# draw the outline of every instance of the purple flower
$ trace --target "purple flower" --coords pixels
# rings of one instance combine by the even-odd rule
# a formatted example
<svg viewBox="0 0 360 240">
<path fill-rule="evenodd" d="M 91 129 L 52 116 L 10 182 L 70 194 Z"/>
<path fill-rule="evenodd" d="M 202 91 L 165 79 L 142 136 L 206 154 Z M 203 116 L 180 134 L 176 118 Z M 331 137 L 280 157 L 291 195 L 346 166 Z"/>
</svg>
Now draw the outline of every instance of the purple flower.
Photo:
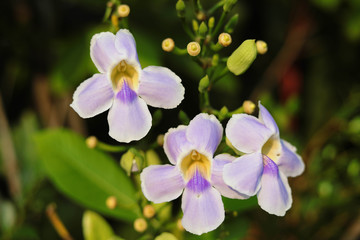
<svg viewBox="0 0 360 240">
<path fill-rule="evenodd" d="M 223 166 L 228 163 L 236 159 L 228 154 L 217 155 L 213 160 L 213 155 L 222 138 L 223 129 L 219 121 L 212 115 L 202 113 L 198 115 L 190 122 L 189 126 L 185 126 L 181 125 L 174 129 L 170 129 L 165 135 L 164 144 L 164 150 L 171 164 L 163 165 L 153 165 L 145 168 L 141 174 L 142 190 L 146 198 L 156 203 L 166 202 L 176 199 L 183 193 L 182 200 L 182 206 L 183 214 L 182 223 L 185 229 L 190 232 L 198 235 L 215 229 L 224 221 L 224 207 L 222 202 L 221 195 L 231 198 L 243 199 L 247 197 L 236 192 L 231 189 L 224 183 L 222 175 Z"/>
<path fill-rule="evenodd" d="M 287 177 L 294 177 L 300 175 L 304 170 L 304 164 L 300 156 L 296 152 L 296 148 L 284 140 L 280 139 L 279 130 L 274 120 L 268 111 L 259 103 L 259 119 L 247 114 L 235 114 L 229 121 L 225 131 L 227 137 L 236 149 L 246 154 L 225 166 L 223 175 L 225 183 L 234 189 L 243 194 L 250 196 L 257 194 L 258 202 L 261 208 L 269 213 L 281 216 L 291 207 L 292 203 L 291 190 L 288 183 Z"/>
<path fill-rule="evenodd" d="M 108 119 L 110 136 L 120 142 L 128 142 L 141 139 L 147 134 L 151 127 L 152 118 L 147 105 L 169 109 L 174 108 L 184 99 L 184 88 L 181 83 L 181 79 L 177 75 L 167 68 L 163 67 L 150 66 L 142 69 L 139 62 L 137 54 L 135 41 L 132 35 L 128 30 L 122 29 L 115 35 L 110 32 L 104 32 L 94 35 L 91 41 L 90 54 L 93 61 L 100 73 L 95 75 L 81 83 L 74 93 L 71 107 L 83 118 L 89 118 L 101 113 L 109 109 Z"/>
</svg>

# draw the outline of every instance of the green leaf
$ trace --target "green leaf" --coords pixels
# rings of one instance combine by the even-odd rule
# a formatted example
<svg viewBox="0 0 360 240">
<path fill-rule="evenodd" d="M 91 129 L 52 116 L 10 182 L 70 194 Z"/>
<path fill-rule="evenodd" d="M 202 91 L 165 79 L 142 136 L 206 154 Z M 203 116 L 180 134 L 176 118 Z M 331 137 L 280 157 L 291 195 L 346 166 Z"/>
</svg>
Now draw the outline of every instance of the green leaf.
<svg viewBox="0 0 360 240">
<path fill-rule="evenodd" d="M 89 149 L 85 143 L 85 139 L 70 131 L 62 129 L 56 130 L 48 130 L 36 135 L 35 141 L 38 152 L 47 173 L 57 188 L 73 200 L 86 207 L 94 209 L 104 214 L 128 221 L 132 221 L 141 215 L 141 213 L 136 201 L 134 188 L 130 180 L 114 161 L 107 155 L 95 149 Z M 118 207 L 111 210 L 106 205 L 106 199 L 110 196 L 114 196 L 118 201 Z"/>
<path fill-rule="evenodd" d="M 255 59 L 257 55 L 257 51 L 255 42 L 254 38 L 250 40 L 245 40 L 231 55 L 228 59 L 227 62 L 227 66 L 230 71 L 236 75 L 239 75 L 243 73 L 248 69 Z"/>
<path fill-rule="evenodd" d="M 86 211 L 83 216 L 82 223 L 84 238 L 86 240 L 107 240 L 111 239 L 114 235 L 114 233 L 112 229 L 109 224 L 105 221 L 105 219 L 98 214 L 94 212 L 90 211 Z"/>
</svg>

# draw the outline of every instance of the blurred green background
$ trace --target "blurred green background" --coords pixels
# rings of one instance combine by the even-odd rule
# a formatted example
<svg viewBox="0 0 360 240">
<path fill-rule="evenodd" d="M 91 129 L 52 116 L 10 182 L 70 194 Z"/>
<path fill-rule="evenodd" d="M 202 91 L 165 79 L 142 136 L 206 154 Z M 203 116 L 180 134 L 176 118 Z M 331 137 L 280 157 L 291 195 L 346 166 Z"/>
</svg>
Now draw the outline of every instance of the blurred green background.
<svg viewBox="0 0 360 240">
<path fill-rule="evenodd" d="M 267 42 L 269 50 L 264 56 L 259 56 L 245 74 L 238 77 L 229 74 L 215 85 L 210 93 L 211 102 L 217 110 L 226 105 L 231 111 L 240 106 L 244 100 L 262 101 L 278 123 L 282 137 L 295 145 L 302 156 L 306 166 L 304 174 L 290 181 L 293 198 L 293 206 L 284 217 L 271 216 L 250 202 L 251 208 L 229 201 L 226 222 L 214 233 L 206 234 L 202 239 L 315 239 L 360 239 L 360 9 L 360 0 L 261 0 L 257 1 L 241 0 L 233 8 L 231 14 L 239 13 L 239 22 L 232 36 L 233 43 L 222 51 L 223 56 L 229 56 L 245 39 L 261 39 Z M 58 191 L 45 172 L 35 148 L 34 137 L 39 131 L 50 128 L 68 128 L 84 136 L 94 135 L 104 142 L 116 144 L 108 135 L 107 113 L 85 120 L 81 119 L 69 106 L 74 91 L 79 84 L 97 71 L 90 58 L 89 50 L 91 35 L 109 29 L 109 23 L 102 23 L 107 1 L 93 0 L 6 0 L 0 2 L 0 153 L 0 234 L 5 239 L 59 239 L 45 212 L 47 205 L 53 202 L 57 203 L 57 212 L 69 231 L 75 239 L 83 239 L 81 220 L 85 208 Z M 186 90 L 185 99 L 177 109 L 163 111 L 163 117 L 159 124 L 153 128 L 144 141 L 151 142 L 170 128 L 179 125 L 178 113 L 181 108 L 191 119 L 199 112 L 197 87 L 203 71 L 187 56 L 179 56 L 161 51 L 161 41 L 171 36 L 179 47 L 184 48 L 190 40 L 181 28 L 181 21 L 176 17 L 175 0 L 161 0 L 143 1 L 129 0 L 122 2 L 130 5 L 129 27 L 135 38 L 142 68 L 149 65 L 160 65 L 168 67 L 181 77 Z M 106 217 L 116 233 L 135 238 L 131 223 Z M 204 7 L 212 6 L 216 1 L 204 1 Z M 167 162 L 162 150 L 158 149 L 163 162 Z M 114 162 L 118 162 L 120 155 L 114 154 Z M 184 239 L 198 239 L 187 234 Z"/>
</svg>

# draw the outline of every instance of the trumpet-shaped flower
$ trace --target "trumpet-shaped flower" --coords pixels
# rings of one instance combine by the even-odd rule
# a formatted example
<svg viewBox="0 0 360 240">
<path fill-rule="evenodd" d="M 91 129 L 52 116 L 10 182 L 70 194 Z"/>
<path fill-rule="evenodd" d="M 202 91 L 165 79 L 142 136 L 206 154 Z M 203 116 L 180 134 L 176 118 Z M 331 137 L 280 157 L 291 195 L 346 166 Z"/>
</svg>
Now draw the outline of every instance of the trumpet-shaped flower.
<svg viewBox="0 0 360 240">
<path fill-rule="evenodd" d="M 166 202 L 176 199 L 182 194 L 182 206 L 183 213 L 182 224 L 187 231 L 198 235 L 215 229 L 224 221 L 224 207 L 222 202 L 221 195 L 231 198 L 243 199 L 247 197 L 238 193 L 227 186 L 223 180 L 222 173 L 224 165 L 236 159 L 228 154 L 221 154 L 213 158 L 213 154 L 221 140 L 223 129 L 219 121 L 212 115 L 202 113 L 198 115 L 186 126 L 182 125 L 174 129 L 170 129 L 165 135 L 164 142 L 164 150 L 171 164 L 163 165 L 152 165 L 144 169 L 141 175 L 141 184 L 142 190 L 146 198 L 156 203 Z"/>
<path fill-rule="evenodd" d="M 259 102 L 259 119 L 247 114 L 237 114 L 232 117 L 227 124 L 225 132 L 227 137 L 235 148 L 245 154 L 224 167 L 224 181 L 232 188 L 243 194 L 251 196 L 257 194 L 258 202 L 261 208 L 269 213 L 281 216 L 291 207 L 292 201 L 291 190 L 288 183 L 287 177 L 294 177 L 300 175 L 304 170 L 304 164 L 300 156 L 296 152 L 296 148 L 284 140 L 280 139 L 279 130 L 274 120 L 271 115 Z"/>
<path fill-rule="evenodd" d="M 103 32 L 93 36 L 90 45 L 90 54 L 93 61 L 100 73 L 94 75 L 80 84 L 73 96 L 73 100 L 71 107 L 83 118 L 89 118 L 99 114 L 109 109 L 108 119 L 110 136 L 120 142 L 128 142 L 141 139 L 147 134 L 151 127 L 151 115 L 147 106 L 166 108 L 174 108 L 184 99 L 184 88 L 181 83 L 181 79 L 177 75 L 167 68 L 163 67 L 150 66 L 142 69 L 139 62 L 137 54 L 135 41 L 132 35 L 128 30 L 123 29 L 118 31 L 116 35 L 110 32 Z"/>
</svg>

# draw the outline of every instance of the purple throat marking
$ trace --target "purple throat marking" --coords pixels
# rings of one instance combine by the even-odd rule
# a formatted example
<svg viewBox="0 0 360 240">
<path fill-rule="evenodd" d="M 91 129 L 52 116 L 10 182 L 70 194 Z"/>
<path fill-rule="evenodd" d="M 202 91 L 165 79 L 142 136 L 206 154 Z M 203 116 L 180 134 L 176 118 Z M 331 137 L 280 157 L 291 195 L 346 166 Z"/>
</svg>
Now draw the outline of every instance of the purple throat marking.
<svg viewBox="0 0 360 240">
<path fill-rule="evenodd" d="M 122 101 L 122 102 L 126 103 L 130 103 L 134 101 L 137 96 L 136 92 L 131 89 L 125 80 L 121 89 L 117 94 L 116 97 Z"/>
<path fill-rule="evenodd" d="M 186 186 L 188 189 L 196 193 L 200 194 L 202 193 L 210 187 L 211 187 L 211 184 L 201 175 L 197 169 L 196 168 L 194 176 L 189 180 Z"/>
</svg>

